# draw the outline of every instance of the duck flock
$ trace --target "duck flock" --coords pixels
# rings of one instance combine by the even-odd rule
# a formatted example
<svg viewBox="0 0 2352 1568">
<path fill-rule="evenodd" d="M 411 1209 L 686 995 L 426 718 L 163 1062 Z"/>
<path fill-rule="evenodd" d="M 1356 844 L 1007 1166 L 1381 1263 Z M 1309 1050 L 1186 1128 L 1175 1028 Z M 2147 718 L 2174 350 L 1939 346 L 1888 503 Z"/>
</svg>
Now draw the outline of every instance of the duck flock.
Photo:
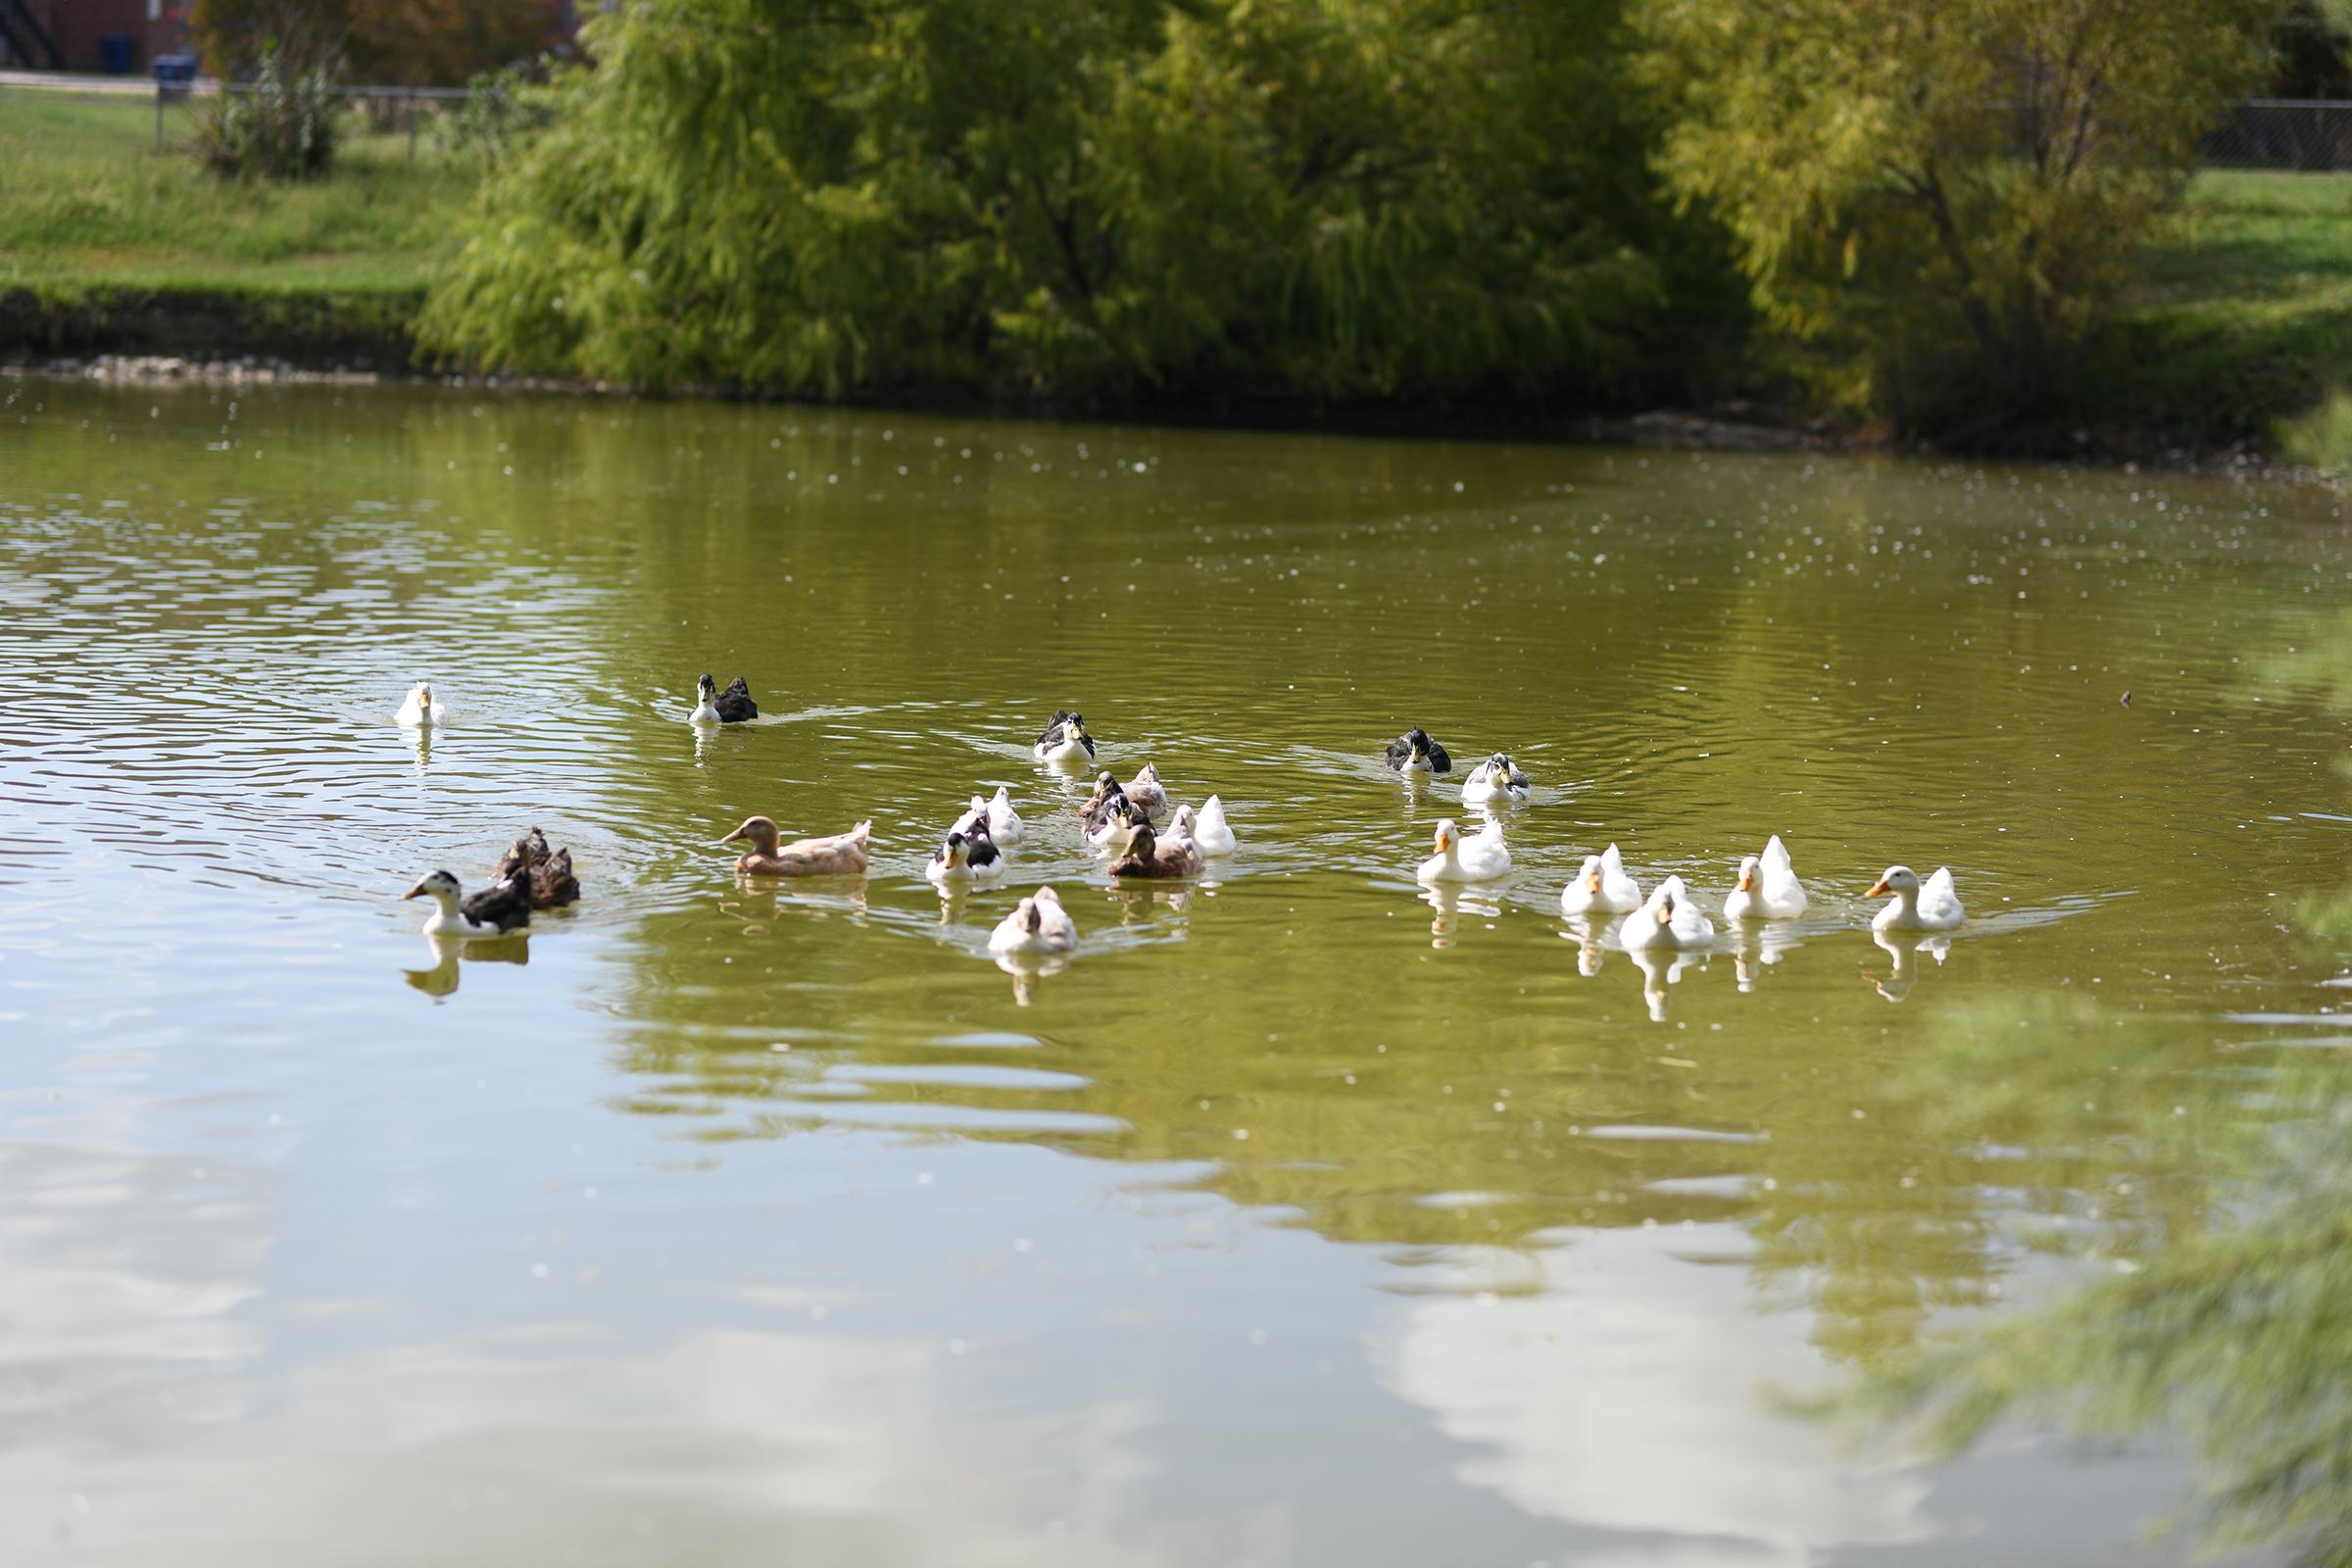
<svg viewBox="0 0 2352 1568">
<path fill-rule="evenodd" d="M 1147 763 L 1124 784 L 1103 768 L 1080 810 L 1087 841 L 1109 858 L 1112 879 L 1183 879 L 1200 876 L 1209 860 L 1234 854 L 1239 844 L 1220 798 L 1211 794 L 1199 808 L 1173 803 L 1153 764 Z M 570 904 L 581 896 L 568 849 L 554 850 L 535 826 L 514 842 L 496 864 L 488 888 L 467 896 L 454 873 L 438 869 L 418 881 L 404 897 L 432 899 L 436 906 L 422 928 L 428 936 L 494 938 L 524 928 L 532 911 Z M 1614 844 L 1584 861 L 1559 898 L 1570 916 L 1625 915 L 1618 938 L 1629 950 L 1690 951 L 1711 946 L 1717 927 L 1677 874 L 1667 876 L 1644 896 Z M 1430 885 L 1492 882 L 1509 873 L 1513 860 L 1494 806 L 1530 800 L 1531 782 L 1507 754 L 1494 753 L 1467 773 L 1462 802 L 1490 809 L 1484 828 L 1465 836 L 1451 817 L 1436 824 L 1433 855 L 1416 868 L 1417 881 Z M 772 818 L 755 814 L 720 843 L 745 846 L 733 866 L 741 877 L 863 877 L 869 869 L 870 819 L 837 835 L 785 842 Z M 1026 832 L 1005 787 L 990 798 L 975 794 L 927 863 L 926 876 L 944 890 L 998 883 L 1011 873 L 1008 852 Z M 1871 918 L 1878 931 L 1949 932 L 1967 917 L 1948 866 L 1924 879 L 1900 864 L 1888 866 L 1863 896 L 1889 899 Z M 1778 834 L 1742 861 L 1721 913 L 1732 924 L 1796 918 L 1810 902 Z M 1081 937 L 1054 888 L 1040 885 L 992 931 L 989 951 L 1001 956 L 1068 955 Z M 1098 763 L 1098 742 L 1077 710 L 1056 710 L 1030 747 L 1034 757 L 1047 763 L 1087 768 Z M 745 678 L 722 689 L 705 673 L 688 722 L 704 726 L 748 722 L 760 714 Z M 1384 748 L 1385 765 L 1400 775 L 1450 773 L 1451 756 L 1417 725 Z M 449 710 L 420 682 L 394 713 L 400 725 L 425 729 L 449 722 Z"/>
</svg>

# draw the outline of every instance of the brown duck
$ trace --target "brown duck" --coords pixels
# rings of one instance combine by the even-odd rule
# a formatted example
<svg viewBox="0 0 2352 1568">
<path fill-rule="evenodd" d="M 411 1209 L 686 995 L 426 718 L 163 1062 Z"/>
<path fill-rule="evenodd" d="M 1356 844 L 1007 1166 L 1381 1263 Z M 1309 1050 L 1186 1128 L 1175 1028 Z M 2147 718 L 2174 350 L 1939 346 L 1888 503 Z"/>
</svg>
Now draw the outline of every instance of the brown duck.
<svg viewBox="0 0 2352 1568">
<path fill-rule="evenodd" d="M 517 838 L 497 863 L 492 881 L 526 880 L 533 909 L 560 907 L 577 901 L 581 891 L 573 869 L 568 848 L 552 852 L 540 827 L 534 826 L 524 835 Z"/>
<path fill-rule="evenodd" d="M 1151 878 L 1183 878 L 1199 874 L 1201 868 L 1201 858 L 1196 847 L 1188 840 L 1157 837 L 1148 822 L 1137 826 L 1126 853 L 1109 867 L 1109 874 L 1114 877 Z"/>
<path fill-rule="evenodd" d="M 868 868 L 867 845 L 871 827 L 870 820 L 860 822 L 845 834 L 800 840 L 780 847 L 778 825 L 761 814 L 746 819 L 722 844 L 748 842 L 753 848 L 735 860 L 738 874 L 764 876 L 853 876 L 865 874 Z"/>
</svg>

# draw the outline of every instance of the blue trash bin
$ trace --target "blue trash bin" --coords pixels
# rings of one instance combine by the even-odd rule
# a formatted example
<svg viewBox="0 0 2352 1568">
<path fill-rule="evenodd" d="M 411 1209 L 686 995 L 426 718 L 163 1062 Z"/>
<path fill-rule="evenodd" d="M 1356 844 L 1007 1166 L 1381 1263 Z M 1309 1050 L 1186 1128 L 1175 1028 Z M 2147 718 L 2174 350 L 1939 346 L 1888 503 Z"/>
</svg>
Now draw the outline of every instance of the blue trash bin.
<svg viewBox="0 0 2352 1568">
<path fill-rule="evenodd" d="M 131 35 L 117 33 L 102 34 L 98 40 L 100 62 L 103 72 L 112 74 L 126 74 L 132 70 L 134 45 Z"/>
</svg>

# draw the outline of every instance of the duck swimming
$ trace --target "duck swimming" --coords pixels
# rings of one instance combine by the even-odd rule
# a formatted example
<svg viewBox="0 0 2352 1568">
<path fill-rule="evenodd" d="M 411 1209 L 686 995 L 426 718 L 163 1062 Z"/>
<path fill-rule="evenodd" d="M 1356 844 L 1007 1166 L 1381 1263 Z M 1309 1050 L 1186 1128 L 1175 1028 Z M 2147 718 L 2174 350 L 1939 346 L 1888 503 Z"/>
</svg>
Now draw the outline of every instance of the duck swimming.
<svg viewBox="0 0 2352 1568">
<path fill-rule="evenodd" d="M 1387 746 L 1384 759 L 1391 769 L 1402 773 L 1423 772 L 1446 773 L 1451 770 L 1450 758 L 1443 748 L 1431 738 L 1425 729 L 1415 726 L 1404 735 Z"/>
<path fill-rule="evenodd" d="M 1051 886 L 1042 886 L 1025 899 L 992 931 L 988 945 L 990 952 L 1001 955 L 1068 953 L 1076 948 L 1080 939 L 1077 928 Z"/>
<path fill-rule="evenodd" d="M 1587 856 L 1577 876 L 1565 888 L 1560 899 L 1564 912 L 1573 915 L 1596 913 L 1630 913 L 1642 907 L 1644 899 L 1636 880 L 1624 870 L 1619 847 L 1611 842 L 1600 856 Z"/>
<path fill-rule="evenodd" d="M 1088 843 L 1096 849 L 1117 854 L 1127 848 L 1137 833 L 1150 830 L 1152 825 L 1149 816 L 1136 808 L 1132 801 L 1122 793 L 1110 798 L 1100 826 L 1087 833 Z"/>
<path fill-rule="evenodd" d="M 1872 917 L 1873 930 L 1912 930 L 1938 931 L 1954 929 L 1964 921 L 1966 912 L 1958 897 L 1950 868 L 1940 866 L 1925 883 L 1906 865 L 1890 865 L 1864 895 L 1866 899 L 1891 893 L 1894 897 Z"/>
<path fill-rule="evenodd" d="M 1466 779 L 1462 791 L 1462 802 L 1473 805 L 1502 800 L 1523 804 L 1532 794 L 1529 781 L 1506 754 L 1496 753 L 1473 769 Z"/>
<path fill-rule="evenodd" d="M 1794 918 L 1805 913 L 1809 899 L 1793 871 L 1789 854 L 1778 834 L 1771 835 L 1761 857 L 1744 857 L 1740 864 L 1737 884 L 1723 906 L 1725 918 L 1730 921 Z"/>
<path fill-rule="evenodd" d="M 529 886 L 534 909 L 557 907 L 577 901 L 580 892 L 567 848 L 552 852 L 542 830 L 536 826 L 517 838 L 497 863 L 492 874 L 494 881 L 522 880 Z"/>
<path fill-rule="evenodd" d="M 1670 874 L 1653 890 L 1647 902 L 1626 919 L 1619 934 L 1628 950 L 1658 949 L 1693 949 L 1711 944 L 1715 927 L 1690 897 L 1681 877 Z"/>
<path fill-rule="evenodd" d="M 1043 760 L 1058 762 L 1095 760 L 1097 753 L 1096 742 L 1087 729 L 1082 715 L 1078 712 L 1057 710 L 1033 746 L 1033 755 Z"/>
<path fill-rule="evenodd" d="M 419 880 L 403 898 L 431 897 L 437 907 L 421 927 L 424 934 L 473 938 L 501 936 L 527 925 L 532 908 L 528 885 L 520 879 L 507 881 L 466 898 L 456 877 L 446 870 L 438 870 Z"/>
<path fill-rule="evenodd" d="M 933 883 L 941 885 L 993 881 L 1004 875 L 1008 866 L 982 823 L 972 833 L 952 830 L 926 866 L 925 874 Z"/>
<path fill-rule="evenodd" d="M 720 844 L 749 842 L 754 848 L 735 860 L 737 874 L 767 876 L 856 876 L 865 874 L 868 868 L 867 846 L 871 828 L 870 820 L 860 822 L 845 834 L 800 840 L 778 848 L 778 826 L 763 814 L 750 817 Z"/>
<path fill-rule="evenodd" d="M 1212 794 L 1200 809 L 1194 830 L 1195 840 L 1203 857 L 1220 857 L 1232 855 L 1238 848 L 1238 838 L 1228 822 L 1220 797 Z"/>
<path fill-rule="evenodd" d="M 1153 764 L 1147 762 L 1123 788 L 1139 811 L 1147 817 L 1157 817 L 1165 812 L 1168 803 L 1166 793 Z"/>
<path fill-rule="evenodd" d="M 1423 883 L 1494 880 L 1505 875 L 1512 865 L 1499 822 L 1490 821 L 1479 834 L 1464 839 L 1452 818 L 1439 821 L 1433 838 L 1437 854 L 1418 867 L 1417 879 Z"/>
<path fill-rule="evenodd" d="M 1110 771 L 1106 769 L 1099 773 L 1093 792 L 1081 807 L 1082 825 L 1090 835 L 1098 831 L 1109 818 L 1113 805 L 1125 799 L 1125 792 Z"/>
<path fill-rule="evenodd" d="M 690 715 L 689 723 L 740 723 L 759 716 L 759 710 L 751 695 L 745 678 L 738 675 L 723 692 L 718 689 L 712 675 L 705 673 L 698 680 L 698 704 Z"/>
<path fill-rule="evenodd" d="M 1008 846 L 1019 842 L 1025 835 L 1024 824 L 1011 806 L 1007 790 L 1001 786 L 992 800 L 974 794 L 964 815 L 956 825 L 956 831 L 968 831 L 973 825 L 983 825 L 998 846 Z"/>
<path fill-rule="evenodd" d="M 447 723 L 449 716 L 448 709 L 434 699 L 429 682 L 417 682 L 395 711 L 396 724 L 408 727 L 438 726 Z"/>
<path fill-rule="evenodd" d="M 568 849 L 552 852 L 541 829 L 534 825 L 526 834 L 517 838 L 498 862 L 492 875 L 495 881 L 520 880 L 529 888 L 532 908 L 543 909 L 565 906 L 578 900 L 580 892 Z"/>
<path fill-rule="evenodd" d="M 1109 874 L 1115 878 L 1179 878 L 1197 875 L 1201 870 L 1201 858 L 1197 848 L 1188 840 L 1156 837 L 1149 821 L 1136 823 L 1125 854 L 1110 865 Z"/>
</svg>

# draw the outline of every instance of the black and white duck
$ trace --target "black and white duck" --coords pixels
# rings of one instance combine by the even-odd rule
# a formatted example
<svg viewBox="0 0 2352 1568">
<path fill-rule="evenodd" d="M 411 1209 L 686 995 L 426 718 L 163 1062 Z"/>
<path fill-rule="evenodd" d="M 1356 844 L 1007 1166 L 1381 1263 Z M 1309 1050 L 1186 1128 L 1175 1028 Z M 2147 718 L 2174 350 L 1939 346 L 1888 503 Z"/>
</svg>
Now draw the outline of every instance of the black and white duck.
<svg viewBox="0 0 2352 1568">
<path fill-rule="evenodd" d="M 1422 727 L 1416 726 L 1386 747 L 1385 760 L 1390 769 L 1403 773 L 1428 772 L 1440 774 L 1450 772 L 1452 763 L 1448 755 Z"/>
<path fill-rule="evenodd" d="M 426 936 L 498 937 L 526 926 L 532 909 L 528 884 L 522 879 L 509 880 L 466 898 L 453 873 L 439 869 L 418 881 L 404 897 L 404 901 L 423 897 L 432 898 L 437 907 L 421 928 Z"/>
<path fill-rule="evenodd" d="M 984 822 L 967 830 L 951 831 L 926 866 L 925 876 L 940 886 L 992 882 L 1002 877 L 1007 868 L 1007 863 L 991 837 Z"/>
<path fill-rule="evenodd" d="M 1057 710 L 1033 745 L 1033 755 L 1043 760 L 1054 762 L 1092 761 L 1097 756 L 1096 742 L 1087 728 L 1083 716 L 1078 711 Z"/>
<path fill-rule="evenodd" d="M 759 717 L 759 710 L 751 695 L 745 678 L 739 675 L 722 691 L 718 689 L 712 675 L 705 672 L 698 681 L 698 704 L 690 715 L 690 722 L 701 724 L 711 723 L 738 723 Z"/>
</svg>

